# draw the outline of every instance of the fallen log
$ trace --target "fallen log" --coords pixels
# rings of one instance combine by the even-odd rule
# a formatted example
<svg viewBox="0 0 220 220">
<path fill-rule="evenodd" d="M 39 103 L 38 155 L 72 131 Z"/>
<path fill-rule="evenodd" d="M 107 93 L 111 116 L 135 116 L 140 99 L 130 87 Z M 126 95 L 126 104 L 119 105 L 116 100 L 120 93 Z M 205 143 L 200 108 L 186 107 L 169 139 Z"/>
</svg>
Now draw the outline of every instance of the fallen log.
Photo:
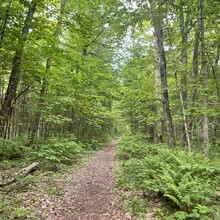
<svg viewBox="0 0 220 220">
<path fill-rule="evenodd" d="M 0 181 L 0 187 L 3 187 L 13 183 L 20 177 L 24 177 L 25 176 L 31 172 L 35 170 L 35 168 L 40 164 L 37 162 L 35 162 L 30 165 L 22 169 L 16 173 L 15 173 L 14 177 L 9 178 L 3 181 Z"/>
</svg>

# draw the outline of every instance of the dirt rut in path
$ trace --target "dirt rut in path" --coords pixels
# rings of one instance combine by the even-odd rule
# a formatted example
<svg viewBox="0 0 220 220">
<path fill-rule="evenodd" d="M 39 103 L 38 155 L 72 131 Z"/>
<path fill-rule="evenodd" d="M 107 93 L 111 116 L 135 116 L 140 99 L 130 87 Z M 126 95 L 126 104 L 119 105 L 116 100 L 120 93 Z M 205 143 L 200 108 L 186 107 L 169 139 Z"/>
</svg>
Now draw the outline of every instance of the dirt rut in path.
<svg viewBox="0 0 220 220">
<path fill-rule="evenodd" d="M 109 145 L 109 146 L 92 157 L 85 167 L 81 169 L 74 175 L 70 175 L 65 179 L 60 182 L 64 191 L 61 197 L 49 198 L 45 201 L 41 201 L 38 214 L 40 219 L 65 220 L 122 220 L 133 219 L 130 215 L 121 212 L 119 206 L 119 200 L 114 191 L 114 182 L 115 178 L 114 171 L 115 166 L 114 155 L 114 150 L 118 140 L 113 140 Z"/>
</svg>

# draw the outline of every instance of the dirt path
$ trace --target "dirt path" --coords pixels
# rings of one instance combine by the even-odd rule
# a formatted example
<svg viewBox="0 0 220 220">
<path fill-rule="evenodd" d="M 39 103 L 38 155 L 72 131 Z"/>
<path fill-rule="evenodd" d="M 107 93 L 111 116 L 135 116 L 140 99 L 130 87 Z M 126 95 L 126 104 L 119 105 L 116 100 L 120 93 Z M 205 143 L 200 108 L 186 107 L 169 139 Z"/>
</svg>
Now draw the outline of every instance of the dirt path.
<svg viewBox="0 0 220 220">
<path fill-rule="evenodd" d="M 70 175 L 59 183 L 62 185 L 63 191 L 62 195 L 58 197 L 49 197 L 38 203 L 38 216 L 40 219 L 55 220 L 124 220 L 133 219 L 130 215 L 121 212 L 119 206 L 119 200 L 114 191 L 114 182 L 115 178 L 114 171 L 115 167 L 114 154 L 114 150 L 118 140 L 113 140 L 108 147 L 94 155 L 86 165 L 75 174 Z"/>
</svg>

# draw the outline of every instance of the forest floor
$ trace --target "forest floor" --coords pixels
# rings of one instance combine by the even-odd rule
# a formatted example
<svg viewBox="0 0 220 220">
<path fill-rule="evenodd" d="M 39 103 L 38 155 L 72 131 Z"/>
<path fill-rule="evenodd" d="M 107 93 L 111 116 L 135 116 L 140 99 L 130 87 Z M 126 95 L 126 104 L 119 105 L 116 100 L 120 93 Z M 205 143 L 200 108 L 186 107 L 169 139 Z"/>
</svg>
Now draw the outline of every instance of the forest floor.
<svg viewBox="0 0 220 220">
<path fill-rule="evenodd" d="M 17 199 L 23 200 L 20 204 L 21 209 L 28 210 L 25 219 L 59 220 L 130 220 L 135 218 L 128 213 L 124 213 L 121 209 L 121 200 L 120 196 L 117 196 L 117 190 L 115 190 L 115 182 L 116 178 L 115 173 L 116 163 L 114 155 L 115 155 L 115 146 L 117 145 L 117 141 L 115 138 L 107 147 L 90 157 L 86 164 L 76 171 L 72 171 L 67 175 L 55 177 L 43 176 L 37 184 L 29 189 L 16 195 Z M 11 195 L 9 199 L 7 200 L 12 200 Z"/>
</svg>

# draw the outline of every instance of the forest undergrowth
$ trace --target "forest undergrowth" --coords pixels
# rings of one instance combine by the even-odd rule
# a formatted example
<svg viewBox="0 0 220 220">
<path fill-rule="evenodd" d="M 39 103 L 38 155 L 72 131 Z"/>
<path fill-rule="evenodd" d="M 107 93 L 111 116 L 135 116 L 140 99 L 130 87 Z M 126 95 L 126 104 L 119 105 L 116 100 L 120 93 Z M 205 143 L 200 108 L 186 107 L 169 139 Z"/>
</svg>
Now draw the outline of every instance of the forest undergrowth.
<svg viewBox="0 0 220 220">
<path fill-rule="evenodd" d="M 206 220 L 219 218 L 220 192 L 219 184 L 220 180 L 220 167 L 218 159 L 218 152 L 214 153 L 208 158 L 198 151 L 196 149 L 190 153 L 184 149 L 179 147 L 172 149 L 165 144 L 159 144 L 155 145 L 151 144 L 142 136 L 138 135 L 126 134 L 121 137 L 117 148 L 118 172 L 117 186 L 124 197 L 124 211 L 135 214 L 137 220 L 146 219 L 197 219 Z M 18 141 L 12 141 L 2 140 L 1 144 L 5 146 L 5 151 L 1 153 L 2 157 L 1 166 L 1 178 L 7 178 L 20 169 L 35 161 L 41 162 L 36 172 L 23 178 L 18 178 L 17 182 L 13 184 L 1 189 L 0 215 L 0 219 L 26 219 L 26 217 L 31 215 L 32 211 L 19 206 L 24 202 L 21 197 L 14 196 L 29 191 L 43 182 L 44 192 L 51 196 L 62 195 L 62 189 L 56 182 L 57 176 L 66 175 L 70 169 L 77 170 L 77 167 L 82 165 L 85 158 L 93 152 L 102 148 L 103 144 L 94 140 L 89 143 L 82 143 L 73 138 L 58 140 L 53 138 L 47 142 L 35 144 L 32 148 L 26 146 Z"/>
<path fill-rule="evenodd" d="M 24 177 L 16 176 L 16 182 L 0 188 L 0 220 L 13 219 L 27 219 L 28 215 L 32 220 L 31 215 L 34 220 L 33 210 L 31 210 L 22 206 L 25 202 L 22 195 L 26 192 L 31 192 L 35 189 L 42 188 L 42 192 L 36 192 L 36 195 L 44 197 L 43 194 L 51 196 L 55 196 L 62 195 L 62 187 L 57 183 L 61 175 L 63 179 L 71 171 L 77 171 L 93 153 L 103 148 L 110 137 L 103 136 L 103 139 L 97 140 L 92 140 L 85 142 L 81 142 L 74 137 L 64 138 L 52 138 L 46 141 L 41 140 L 30 147 L 25 141 L 19 140 L 11 140 L 1 139 L 0 146 L 1 144 L 0 151 L 0 182 L 8 181 L 16 172 L 36 161 L 39 163 L 39 164 L 35 171 Z"/>
<path fill-rule="evenodd" d="M 154 145 L 150 144 L 140 136 L 128 135 L 124 135 L 120 140 L 117 152 L 117 157 L 119 160 L 118 177 L 118 185 L 125 193 L 125 208 L 136 214 L 137 219 L 145 219 L 143 216 L 150 216 L 146 219 L 167 219 L 167 220 L 176 219 L 193 219 L 204 220 L 219 219 L 220 191 L 219 185 L 220 179 L 220 168 L 218 156 L 213 156 L 208 158 L 195 150 L 190 153 L 184 149 L 179 147 L 172 149 L 165 144 L 160 144 Z"/>
</svg>

